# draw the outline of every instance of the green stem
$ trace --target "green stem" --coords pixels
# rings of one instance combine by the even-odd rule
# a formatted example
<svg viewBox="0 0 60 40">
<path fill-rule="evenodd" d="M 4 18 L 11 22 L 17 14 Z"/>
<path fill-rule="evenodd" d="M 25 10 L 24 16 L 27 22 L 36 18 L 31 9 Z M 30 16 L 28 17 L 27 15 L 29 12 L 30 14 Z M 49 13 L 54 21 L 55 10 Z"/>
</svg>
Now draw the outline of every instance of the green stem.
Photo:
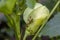
<svg viewBox="0 0 60 40">
<path fill-rule="evenodd" d="M 13 17 L 14 27 L 13 25 L 14 29 L 16 40 L 21 40 L 21 36 L 20 27 L 20 15 L 18 15 L 18 13 L 21 14 L 19 11 L 20 11 L 19 8 L 19 0 L 17 0 L 16 3 L 16 13 L 12 15 Z"/>
<path fill-rule="evenodd" d="M 16 40 L 21 40 L 20 28 L 20 26 L 18 26 L 18 22 L 17 25 L 16 23 L 14 28 Z"/>
<path fill-rule="evenodd" d="M 59 0 L 54 7 L 50 13 L 50 14 L 46 20 L 45 20 L 43 24 L 35 35 L 32 40 L 36 40 L 35 39 L 38 35 L 41 30 L 42 30 L 44 26 L 47 22 L 50 17 L 51 17 L 53 13 L 56 9 L 58 6 L 60 2 L 60 0 Z"/>
<path fill-rule="evenodd" d="M 18 40 L 21 40 L 20 28 L 20 20 L 19 21 L 15 23 L 15 26 L 16 30 L 15 28 L 17 36 Z M 20 19 L 20 15 L 19 18 Z"/>
<path fill-rule="evenodd" d="M 23 40 L 27 40 L 26 39 L 28 35 L 29 34 L 25 34 Z"/>
<path fill-rule="evenodd" d="M 7 13 L 3 15 L 7 16 L 6 17 L 8 22 L 8 25 L 9 27 L 14 29 L 16 40 L 21 40 L 21 36 L 20 29 L 20 15 L 16 15 L 21 12 L 19 12 L 19 7 L 17 3 L 18 9 L 16 9 L 16 13 L 14 14 L 12 11 L 13 15 L 12 13 L 11 16 L 7 15 Z"/>
<path fill-rule="evenodd" d="M 13 17 L 12 16 L 13 20 L 13 24 L 14 22 L 13 26 L 15 34 L 16 40 L 21 40 L 21 36 L 20 29 L 20 16 L 15 14 L 12 15 Z"/>
<path fill-rule="evenodd" d="M 26 29 L 25 34 L 23 38 L 23 40 L 26 40 L 27 36 L 31 35 L 30 34 L 30 31 L 29 33 Z"/>
<path fill-rule="evenodd" d="M 20 40 L 21 39 L 20 28 L 20 16 L 18 15 L 14 16 L 16 15 L 12 15 L 13 17 L 8 16 L 10 15 L 4 14 L 6 16 L 8 23 L 8 25 L 9 27 L 14 29 L 16 40 Z"/>
</svg>

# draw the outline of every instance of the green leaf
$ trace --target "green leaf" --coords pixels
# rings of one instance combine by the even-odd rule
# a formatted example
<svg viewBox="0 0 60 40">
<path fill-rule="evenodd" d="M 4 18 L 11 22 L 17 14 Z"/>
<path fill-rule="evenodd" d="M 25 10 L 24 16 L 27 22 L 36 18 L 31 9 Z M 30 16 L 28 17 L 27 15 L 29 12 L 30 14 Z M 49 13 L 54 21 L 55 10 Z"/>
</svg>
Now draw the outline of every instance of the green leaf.
<svg viewBox="0 0 60 40">
<path fill-rule="evenodd" d="M 26 0 L 26 3 L 28 7 L 33 8 L 34 8 L 36 1 L 37 0 Z"/>
<path fill-rule="evenodd" d="M 43 35 L 47 36 L 45 35 L 47 35 L 51 37 L 59 36 L 60 34 L 60 12 L 56 14 L 45 26 L 41 31 L 39 35 L 37 36 L 41 37 Z"/>
<path fill-rule="evenodd" d="M 54 6 L 58 0 L 38 0 L 38 2 L 44 5 L 51 11 Z"/>
<path fill-rule="evenodd" d="M 0 0 L 0 12 L 7 13 L 7 14 L 11 14 L 12 11 L 15 4 L 16 0 Z"/>
</svg>

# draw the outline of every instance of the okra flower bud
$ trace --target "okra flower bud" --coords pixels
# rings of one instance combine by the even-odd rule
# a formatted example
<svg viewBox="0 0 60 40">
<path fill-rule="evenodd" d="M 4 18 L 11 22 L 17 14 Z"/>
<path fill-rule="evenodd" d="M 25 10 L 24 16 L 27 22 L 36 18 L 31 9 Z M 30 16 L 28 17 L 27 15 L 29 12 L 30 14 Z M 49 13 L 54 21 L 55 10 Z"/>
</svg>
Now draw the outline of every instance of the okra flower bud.
<svg viewBox="0 0 60 40">
<path fill-rule="evenodd" d="M 28 24 L 30 21 L 28 19 L 29 16 L 32 11 L 37 8 L 42 6 L 42 4 L 38 3 L 36 3 L 35 7 L 32 9 L 28 7 L 25 9 L 23 16 L 23 18 L 26 24 Z"/>
<path fill-rule="evenodd" d="M 32 9 L 32 11 L 31 10 L 29 10 L 30 11 L 29 14 L 28 14 L 28 11 L 26 15 L 27 15 L 27 19 L 25 20 L 27 24 L 28 20 L 31 20 L 30 22 L 32 22 L 28 24 L 28 27 L 26 28 L 26 31 L 25 31 L 25 36 L 23 40 L 25 40 L 26 36 L 28 36 L 28 35 L 34 35 L 38 29 L 38 28 L 40 28 L 40 26 L 42 25 L 45 19 L 49 16 L 49 11 L 46 6 L 44 6 L 41 4 L 41 6 L 39 5 L 39 7 L 36 6 L 35 7 L 34 9 Z M 28 15 L 27 14 L 28 14 Z"/>
</svg>

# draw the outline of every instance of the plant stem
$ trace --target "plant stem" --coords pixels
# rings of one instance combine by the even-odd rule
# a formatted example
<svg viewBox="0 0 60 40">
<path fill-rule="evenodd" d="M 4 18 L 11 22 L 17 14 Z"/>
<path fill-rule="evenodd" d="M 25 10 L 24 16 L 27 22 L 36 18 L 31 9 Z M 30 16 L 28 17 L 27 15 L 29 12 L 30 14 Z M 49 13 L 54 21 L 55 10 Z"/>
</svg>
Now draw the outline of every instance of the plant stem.
<svg viewBox="0 0 60 40">
<path fill-rule="evenodd" d="M 28 35 L 29 34 L 25 34 L 23 40 L 27 40 L 26 39 Z"/>
<path fill-rule="evenodd" d="M 13 14 L 12 16 L 13 22 L 14 23 L 13 26 L 15 34 L 15 36 L 16 40 L 21 40 L 21 36 L 20 29 L 20 15 Z"/>
<path fill-rule="evenodd" d="M 17 0 L 16 3 L 16 11 L 15 9 L 16 13 L 12 15 L 13 17 L 14 24 L 14 28 L 15 36 L 16 40 L 21 40 L 21 36 L 20 27 L 20 15 L 18 15 L 18 13 L 21 14 L 19 11 L 20 11 L 19 8 L 19 0 Z"/>
<path fill-rule="evenodd" d="M 10 15 L 4 14 L 6 16 L 8 23 L 8 25 L 9 27 L 14 29 L 16 40 L 20 40 L 21 39 L 20 28 L 20 15 L 15 15 L 17 16 L 13 15 L 12 14 L 13 17 L 8 16 Z"/>
<path fill-rule="evenodd" d="M 56 9 L 60 3 L 60 0 L 59 0 L 54 7 L 50 13 L 50 14 L 44 22 L 43 24 L 35 35 L 32 40 L 35 40 L 39 33 L 43 28 L 45 24 L 46 24 L 48 20 L 52 15 L 53 13 Z"/>
<path fill-rule="evenodd" d="M 27 36 L 31 35 L 30 34 L 30 31 L 29 33 L 26 29 L 25 34 L 23 38 L 23 40 L 26 40 Z"/>
<path fill-rule="evenodd" d="M 15 15 L 12 11 L 13 15 L 12 13 L 10 17 L 8 14 L 3 14 L 6 16 L 8 23 L 8 25 L 9 27 L 14 29 L 15 35 L 16 40 L 21 40 L 21 36 L 20 29 L 20 15 L 16 15 L 21 12 L 19 12 L 19 6 L 17 10 L 16 8 L 16 12 Z M 17 4 L 17 6 L 18 6 L 18 5 Z"/>
</svg>

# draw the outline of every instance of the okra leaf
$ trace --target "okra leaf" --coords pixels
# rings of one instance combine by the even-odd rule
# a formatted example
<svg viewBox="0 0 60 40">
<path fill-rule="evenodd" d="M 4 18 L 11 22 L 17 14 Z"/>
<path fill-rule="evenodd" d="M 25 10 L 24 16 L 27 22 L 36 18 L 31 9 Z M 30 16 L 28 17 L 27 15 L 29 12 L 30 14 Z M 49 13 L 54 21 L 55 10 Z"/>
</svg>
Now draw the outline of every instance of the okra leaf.
<svg viewBox="0 0 60 40">
<path fill-rule="evenodd" d="M 7 13 L 7 14 L 11 14 L 12 11 L 15 4 L 16 0 L 0 0 L 0 12 Z"/>
<path fill-rule="evenodd" d="M 44 28 L 43 28 L 38 36 L 41 37 L 42 35 L 47 36 L 47 35 L 51 37 L 55 37 L 60 35 L 60 12 L 55 15 L 54 16 L 48 23 L 47 21 L 47 23 Z"/>
<path fill-rule="evenodd" d="M 36 0 L 26 0 L 26 3 L 28 7 L 33 8 L 34 8 L 34 6 L 36 2 Z"/>
</svg>

